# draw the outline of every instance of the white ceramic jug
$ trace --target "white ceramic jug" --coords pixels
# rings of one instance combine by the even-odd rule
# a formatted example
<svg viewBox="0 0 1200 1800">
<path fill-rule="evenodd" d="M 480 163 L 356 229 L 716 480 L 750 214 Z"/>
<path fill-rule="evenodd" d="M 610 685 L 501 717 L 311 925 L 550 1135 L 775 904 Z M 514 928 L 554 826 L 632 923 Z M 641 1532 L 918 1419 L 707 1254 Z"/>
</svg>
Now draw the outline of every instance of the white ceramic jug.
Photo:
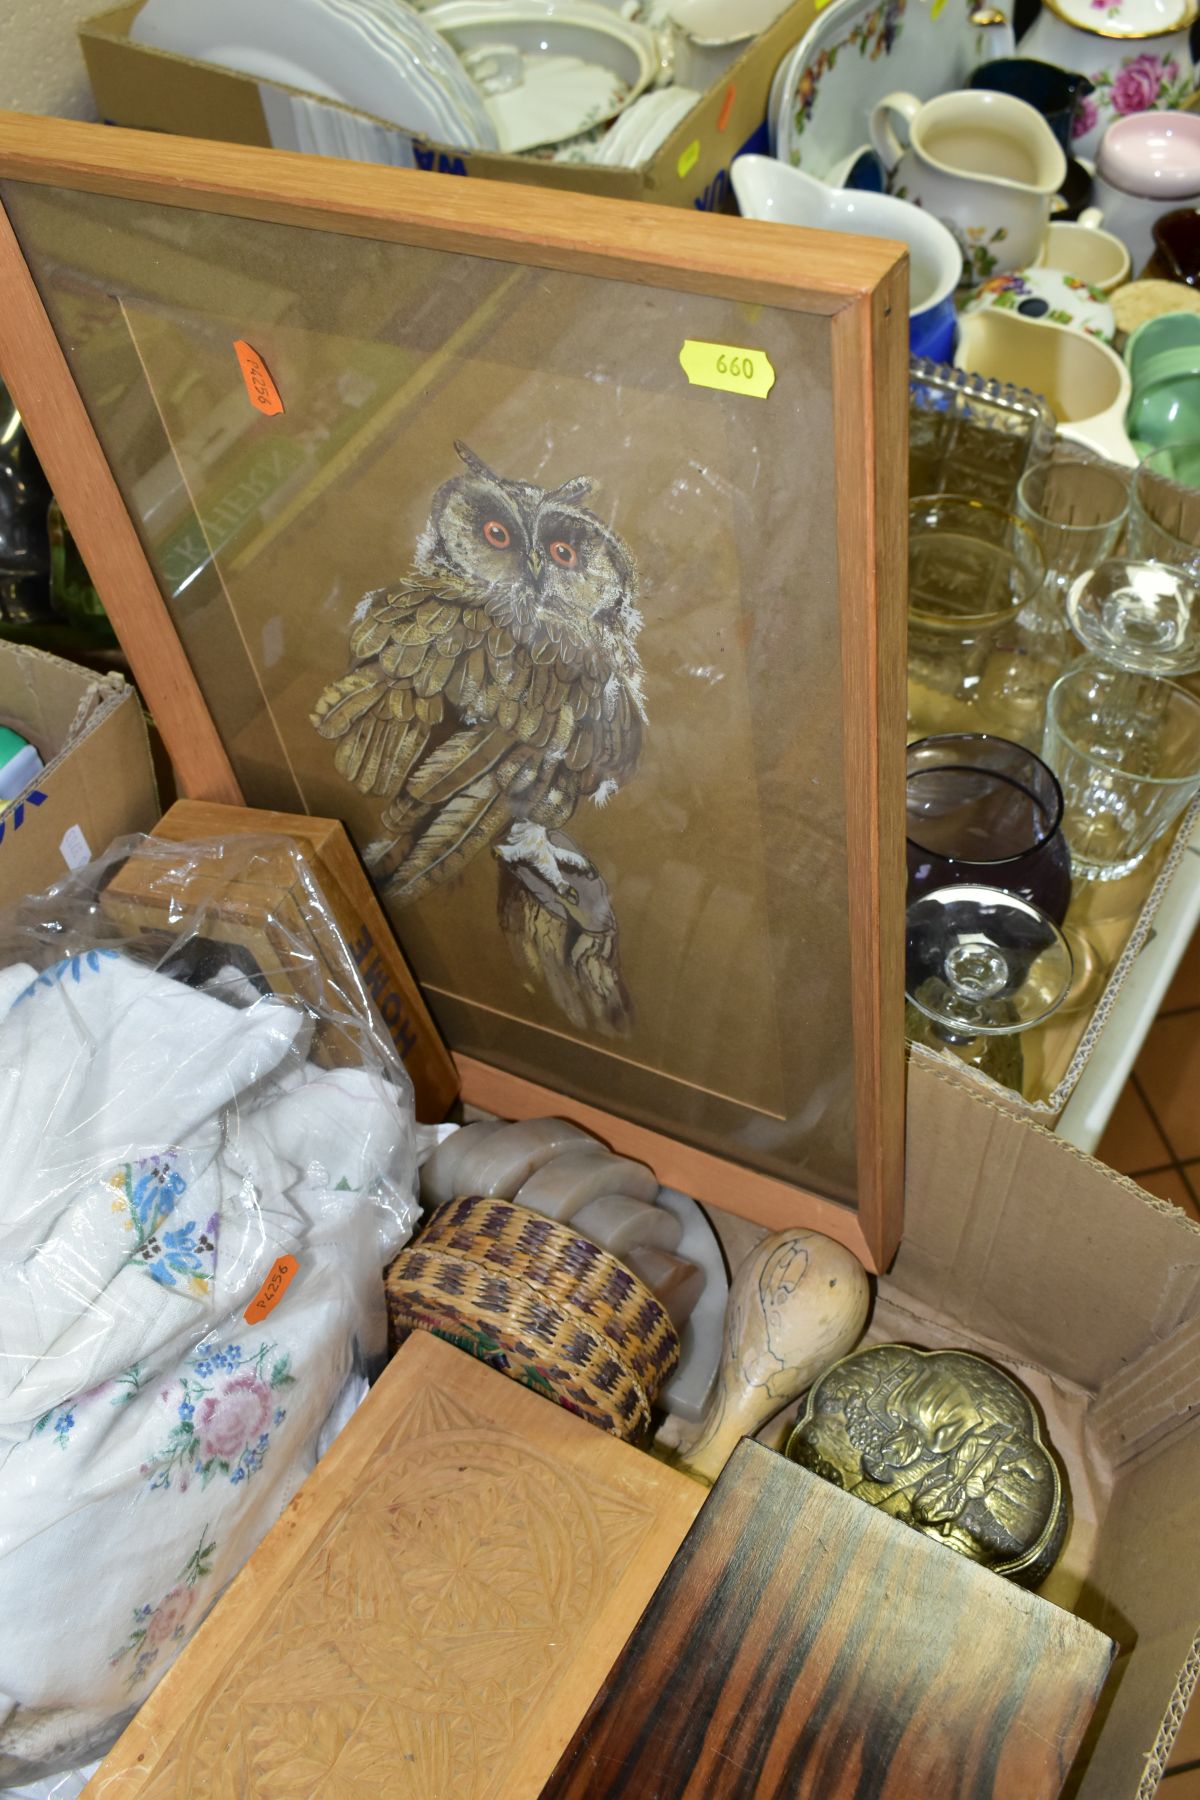
<svg viewBox="0 0 1200 1800">
<path fill-rule="evenodd" d="M 1043 117 L 1030 105 L 1007 94 L 983 89 L 945 93 L 923 104 L 912 94 L 897 91 L 875 105 L 870 118 L 871 141 L 889 173 L 889 192 L 923 207 L 949 227 L 963 252 L 965 285 L 974 286 L 990 275 L 1034 265 L 1042 249 L 1052 198 L 1066 177 L 1066 155 Z M 907 146 L 898 138 L 893 117 L 907 126 Z"/>
</svg>

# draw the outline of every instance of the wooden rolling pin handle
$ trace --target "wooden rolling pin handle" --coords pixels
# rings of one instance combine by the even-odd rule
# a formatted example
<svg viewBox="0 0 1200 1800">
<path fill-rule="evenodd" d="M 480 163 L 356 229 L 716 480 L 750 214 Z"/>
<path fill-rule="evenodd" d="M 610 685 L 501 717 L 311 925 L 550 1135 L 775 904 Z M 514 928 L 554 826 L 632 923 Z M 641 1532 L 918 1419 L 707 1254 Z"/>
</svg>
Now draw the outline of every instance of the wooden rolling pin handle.
<svg viewBox="0 0 1200 1800">
<path fill-rule="evenodd" d="M 807 1389 L 820 1372 L 849 1351 L 861 1336 L 869 1310 L 870 1291 L 866 1273 L 850 1251 L 815 1231 L 795 1229 L 765 1237 L 738 1269 L 730 1288 L 722 1352 L 713 1396 L 695 1441 L 679 1453 L 678 1464 L 699 1479 L 713 1483 L 739 1441 L 755 1432 L 772 1416 Z"/>
</svg>

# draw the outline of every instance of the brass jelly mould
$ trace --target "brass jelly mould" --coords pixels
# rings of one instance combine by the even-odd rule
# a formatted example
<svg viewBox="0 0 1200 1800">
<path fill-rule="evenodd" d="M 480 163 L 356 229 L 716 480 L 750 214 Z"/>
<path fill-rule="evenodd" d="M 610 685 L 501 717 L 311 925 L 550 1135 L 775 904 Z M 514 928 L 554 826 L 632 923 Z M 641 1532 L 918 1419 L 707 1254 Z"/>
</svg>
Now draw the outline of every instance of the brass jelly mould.
<svg viewBox="0 0 1200 1800">
<path fill-rule="evenodd" d="M 790 1459 L 996 1572 L 1031 1588 L 1043 1581 L 1061 1552 L 1069 1514 L 1058 1463 L 1042 1437 L 1032 1400 L 1013 1378 L 992 1363 L 965 1351 L 925 1351 L 894 1343 L 858 1350 L 829 1367 L 814 1385 L 785 1450 Z"/>
</svg>

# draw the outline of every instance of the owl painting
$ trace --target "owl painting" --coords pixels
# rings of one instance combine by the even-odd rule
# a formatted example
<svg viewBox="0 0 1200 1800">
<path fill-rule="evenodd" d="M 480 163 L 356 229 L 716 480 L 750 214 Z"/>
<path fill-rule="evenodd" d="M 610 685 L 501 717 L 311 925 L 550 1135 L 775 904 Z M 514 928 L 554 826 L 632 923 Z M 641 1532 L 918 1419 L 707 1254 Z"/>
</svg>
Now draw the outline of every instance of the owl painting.
<svg viewBox="0 0 1200 1800">
<path fill-rule="evenodd" d="M 593 484 L 579 476 L 551 489 L 497 475 L 463 444 L 455 444 L 465 469 L 439 487 L 416 545 L 411 577 L 367 594 L 352 615 L 350 670 L 321 694 L 311 720 L 321 736 L 336 742 L 335 767 L 363 793 L 382 798 L 381 835 L 365 857 L 385 895 L 399 904 L 417 901 L 489 850 L 498 869 L 498 921 L 522 967 L 544 984 L 573 1025 L 613 1032 L 628 1030 L 632 1012 L 619 969 L 617 925 L 604 879 L 564 830 L 583 799 L 603 806 L 638 767 L 646 716 L 637 641 L 641 627 L 636 564 L 623 538 L 581 503 Z"/>
</svg>

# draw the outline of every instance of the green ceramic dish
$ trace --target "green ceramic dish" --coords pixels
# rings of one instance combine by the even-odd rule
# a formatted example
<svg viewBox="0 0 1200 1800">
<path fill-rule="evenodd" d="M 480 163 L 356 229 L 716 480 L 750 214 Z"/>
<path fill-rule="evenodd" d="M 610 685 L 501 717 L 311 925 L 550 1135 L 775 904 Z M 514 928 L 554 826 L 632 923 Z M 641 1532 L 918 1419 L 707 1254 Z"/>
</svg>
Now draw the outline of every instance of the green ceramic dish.
<svg viewBox="0 0 1200 1800">
<path fill-rule="evenodd" d="M 1131 335 L 1124 352 L 1133 390 L 1126 421 L 1128 435 L 1141 454 L 1175 443 L 1200 439 L 1200 314 L 1181 312 L 1162 315 L 1143 324 Z"/>
</svg>

